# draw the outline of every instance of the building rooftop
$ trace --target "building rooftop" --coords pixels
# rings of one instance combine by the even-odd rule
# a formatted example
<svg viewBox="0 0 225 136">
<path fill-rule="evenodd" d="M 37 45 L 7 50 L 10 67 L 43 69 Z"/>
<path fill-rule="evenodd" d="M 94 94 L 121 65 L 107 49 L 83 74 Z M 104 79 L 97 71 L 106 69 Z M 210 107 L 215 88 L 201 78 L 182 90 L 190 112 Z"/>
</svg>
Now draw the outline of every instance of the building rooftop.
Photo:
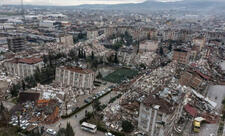
<svg viewBox="0 0 225 136">
<path fill-rule="evenodd" d="M 173 112 L 175 110 L 171 107 L 173 107 L 173 105 L 163 99 L 153 95 L 150 95 L 143 100 L 143 104 L 146 106 L 149 106 L 155 108 L 157 107 L 157 111 L 158 110 L 164 113 L 169 114 Z"/>
<path fill-rule="evenodd" d="M 16 58 L 7 62 L 16 63 L 20 63 L 31 64 L 35 64 L 40 62 L 44 60 L 41 58 Z"/>
<path fill-rule="evenodd" d="M 93 71 L 89 69 L 85 69 L 77 67 L 67 66 L 60 68 L 66 70 L 68 70 L 74 72 L 85 74 L 89 74 L 94 72 Z"/>
</svg>

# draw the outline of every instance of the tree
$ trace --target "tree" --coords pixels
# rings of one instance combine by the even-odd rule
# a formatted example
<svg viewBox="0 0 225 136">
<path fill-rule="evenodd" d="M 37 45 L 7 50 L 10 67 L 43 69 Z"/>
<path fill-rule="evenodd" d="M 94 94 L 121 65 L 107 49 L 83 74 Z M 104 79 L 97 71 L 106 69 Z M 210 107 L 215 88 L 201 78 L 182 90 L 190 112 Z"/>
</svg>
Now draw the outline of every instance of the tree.
<svg viewBox="0 0 225 136">
<path fill-rule="evenodd" d="M 94 112 L 102 110 L 101 109 L 101 102 L 100 104 L 99 100 L 94 100 L 93 104 L 92 105 L 92 106 L 94 110 Z"/>
<path fill-rule="evenodd" d="M 58 131 L 56 136 L 66 136 L 66 129 L 64 128 L 60 128 L 59 131 Z"/>
<path fill-rule="evenodd" d="M 162 47 L 160 47 L 160 51 L 159 52 L 161 56 L 164 55 L 164 52 Z"/>
<path fill-rule="evenodd" d="M 71 127 L 70 123 L 67 123 L 66 130 L 66 136 L 75 136 L 72 126 Z"/>
<path fill-rule="evenodd" d="M 41 81 L 41 72 L 38 66 L 35 70 L 34 74 L 34 78 L 39 84 Z"/>
<path fill-rule="evenodd" d="M 99 72 L 96 78 L 99 79 L 101 79 L 103 77 L 101 73 L 102 72 Z"/>
<path fill-rule="evenodd" d="M 131 122 L 125 120 L 123 121 L 122 122 L 122 128 L 124 132 L 129 132 L 133 131 L 134 127 Z"/>
<path fill-rule="evenodd" d="M 86 51 L 84 49 L 83 54 L 83 58 L 86 59 Z"/>
<path fill-rule="evenodd" d="M 17 84 L 12 84 L 11 89 L 10 87 L 10 92 L 12 96 L 13 97 L 17 97 L 19 93 L 19 90 L 21 87 L 19 83 Z"/>
<path fill-rule="evenodd" d="M 115 54 L 114 63 L 119 63 L 117 53 Z"/>
<path fill-rule="evenodd" d="M 91 59 L 94 60 L 94 52 L 92 50 Z"/>
<path fill-rule="evenodd" d="M 124 39 L 126 40 L 126 46 L 130 46 L 133 42 L 133 39 L 131 35 L 126 31 L 124 35 Z"/>
<path fill-rule="evenodd" d="M 24 92 L 25 90 L 25 86 L 26 88 L 24 80 L 22 80 L 22 88 Z"/>
<path fill-rule="evenodd" d="M 69 124 L 71 123 L 67 123 L 66 129 L 64 128 L 60 128 L 59 131 L 58 131 L 56 136 L 75 136 L 75 134 L 71 125 Z"/>
<path fill-rule="evenodd" d="M 171 52 L 172 48 L 172 44 L 169 44 L 168 50 L 169 49 Z"/>
</svg>

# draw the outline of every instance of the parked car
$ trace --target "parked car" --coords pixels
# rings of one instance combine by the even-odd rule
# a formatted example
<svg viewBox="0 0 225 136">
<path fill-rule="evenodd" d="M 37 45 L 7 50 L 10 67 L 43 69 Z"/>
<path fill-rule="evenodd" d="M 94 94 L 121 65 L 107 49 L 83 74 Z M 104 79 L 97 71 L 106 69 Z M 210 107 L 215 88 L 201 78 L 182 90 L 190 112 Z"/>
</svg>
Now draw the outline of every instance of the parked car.
<svg viewBox="0 0 225 136">
<path fill-rule="evenodd" d="M 55 131 L 52 129 L 47 129 L 47 131 L 46 132 L 51 135 L 56 135 L 56 131 Z"/>
<path fill-rule="evenodd" d="M 106 131 L 105 136 L 116 136 L 112 134 L 113 133 L 107 132 Z"/>
</svg>

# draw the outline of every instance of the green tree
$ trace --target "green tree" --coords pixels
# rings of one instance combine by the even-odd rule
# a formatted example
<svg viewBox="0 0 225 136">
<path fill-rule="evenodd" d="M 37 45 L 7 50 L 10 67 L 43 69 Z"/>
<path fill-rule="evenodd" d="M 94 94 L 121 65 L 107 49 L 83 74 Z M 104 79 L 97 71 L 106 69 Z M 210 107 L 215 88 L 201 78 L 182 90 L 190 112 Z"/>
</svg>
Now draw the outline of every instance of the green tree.
<svg viewBox="0 0 225 136">
<path fill-rule="evenodd" d="M 133 43 L 133 39 L 131 35 L 126 31 L 124 35 L 124 39 L 126 40 L 126 44 L 124 45 L 129 46 Z"/>
<path fill-rule="evenodd" d="M 86 59 L 86 51 L 84 49 L 83 54 L 83 58 Z"/>
<path fill-rule="evenodd" d="M 66 136 L 75 136 L 75 134 L 71 125 L 69 124 L 71 123 L 67 123 L 66 130 Z"/>
<path fill-rule="evenodd" d="M 22 83 L 22 87 L 23 91 L 25 91 L 25 87 L 26 88 L 24 80 L 23 79 L 21 85 Z"/>
<path fill-rule="evenodd" d="M 94 60 L 94 52 L 92 50 L 91 59 Z"/>
<path fill-rule="evenodd" d="M 59 131 L 58 131 L 56 136 L 75 136 L 75 134 L 71 125 L 69 124 L 71 123 L 67 123 L 66 129 L 64 128 L 60 128 Z"/>
<path fill-rule="evenodd" d="M 119 63 L 118 57 L 116 52 L 114 59 L 114 63 Z"/>
<path fill-rule="evenodd" d="M 19 93 L 19 91 L 21 88 L 20 84 L 19 83 L 17 84 L 12 84 L 12 86 L 10 88 L 10 93 L 12 96 L 13 97 L 17 97 Z"/>
<path fill-rule="evenodd" d="M 99 79 L 101 79 L 103 77 L 101 73 L 102 72 L 99 72 L 96 78 Z"/>
<path fill-rule="evenodd" d="M 92 105 L 92 106 L 94 110 L 94 112 L 102 110 L 101 109 L 101 104 L 98 99 L 96 101 L 95 99 Z"/>
<path fill-rule="evenodd" d="M 64 128 L 60 128 L 59 131 L 58 131 L 56 136 L 66 136 L 66 129 Z"/>
<path fill-rule="evenodd" d="M 129 132 L 133 131 L 134 127 L 131 122 L 130 122 L 126 120 L 122 121 L 122 128 L 124 132 Z"/>
<path fill-rule="evenodd" d="M 40 67 L 37 67 L 34 72 L 34 78 L 39 84 L 41 81 L 41 72 L 39 68 Z"/>
<path fill-rule="evenodd" d="M 162 47 L 161 46 L 159 52 L 161 56 L 164 55 L 164 52 Z"/>
</svg>

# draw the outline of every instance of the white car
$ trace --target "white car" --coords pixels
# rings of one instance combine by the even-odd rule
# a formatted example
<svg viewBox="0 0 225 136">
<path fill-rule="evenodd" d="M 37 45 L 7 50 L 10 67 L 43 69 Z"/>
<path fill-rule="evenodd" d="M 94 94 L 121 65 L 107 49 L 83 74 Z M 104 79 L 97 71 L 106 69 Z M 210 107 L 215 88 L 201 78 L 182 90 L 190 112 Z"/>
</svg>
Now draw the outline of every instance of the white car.
<svg viewBox="0 0 225 136">
<path fill-rule="evenodd" d="M 55 131 L 52 129 L 47 129 L 47 133 L 51 134 L 52 135 L 56 135 L 56 131 Z"/>
<path fill-rule="evenodd" d="M 108 132 L 104 134 L 106 135 L 104 136 L 116 136 L 112 134 L 113 133 Z"/>
</svg>

